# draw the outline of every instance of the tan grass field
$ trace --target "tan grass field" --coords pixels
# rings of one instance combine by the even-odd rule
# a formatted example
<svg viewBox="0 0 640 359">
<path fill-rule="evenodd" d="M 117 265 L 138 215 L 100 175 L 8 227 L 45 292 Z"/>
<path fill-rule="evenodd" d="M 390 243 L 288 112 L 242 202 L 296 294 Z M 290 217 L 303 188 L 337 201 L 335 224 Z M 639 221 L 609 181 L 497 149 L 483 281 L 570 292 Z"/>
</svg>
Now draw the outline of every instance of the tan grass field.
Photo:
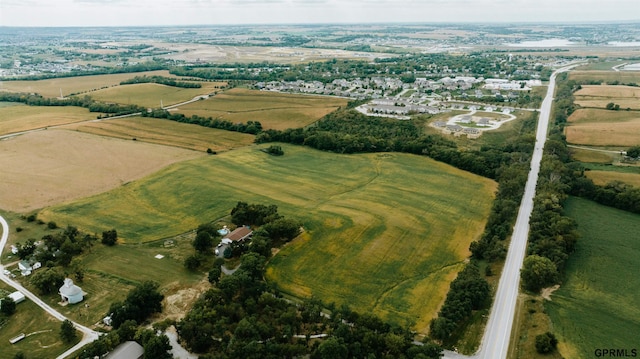
<svg viewBox="0 0 640 359">
<path fill-rule="evenodd" d="M 112 74 L 104 75 L 82 76 L 32 81 L 4 81 L 0 82 L 0 90 L 5 90 L 13 92 L 20 92 L 37 93 L 45 97 L 59 97 L 61 88 L 64 96 L 92 91 L 107 87 L 116 86 L 122 81 L 130 79 L 136 76 L 140 76 L 144 75 L 151 76 L 156 76 L 175 77 L 166 70 L 161 70 L 157 71 L 152 71 L 136 73 Z"/>
<path fill-rule="evenodd" d="M 19 136 L 0 141 L 0 164 L 3 179 L 0 183 L 0 191 L 3 195 L 0 205 L 3 209 L 18 212 L 24 212 L 100 193 L 154 172 L 172 163 L 196 157 L 202 155 L 197 152 L 157 145 L 97 136 L 78 132 L 61 130 L 46 130 Z"/>
<path fill-rule="evenodd" d="M 630 83 L 634 82 L 640 84 L 640 71 L 576 71 L 578 70 L 569 72 L 569 79 L 579 81 L 586 81 L 595 80 L 603 82 L 610 82 L 617 81 L 621 83 Z"/>
<path fill-rule="evenodd" d="M 126 139 L 136 138 L 138 142 L 142 141 L 152 143 L 200 151 L 205 151 L 209 148 L 215 151 L 222 151 L 252 144 L 254 139 L 253 135 L 210 128 L 167 120 L 141 117 L 131 117 L 133 118 L 120 119 L 71 125 L 65 128 L 98 135 Z"/>
<path fill-rule="evenodd" d="M 574 112 L 568 119 L 569 125 L 565 127 L 565 133 L 568 143 L 574 144 L 598 146 L 633 146 L 640 143 L 640 113 L 633 111 L 612 111 L 592 109 L 581 109 Z"/>
<path fill-rule="evenodd" d="M 89 110 L 84 108 L 67 106 L 63 107 L 46 106 L 28 106 L 16 103 L 11 106 L 4 106 L 0 107 L 0 135 L 19 132 L 28 130 L 78 122 L 97 118 L 97 114 L 89 112 Z"/>
<path fill-rule="evenodd" d="M 613 181 L 620 181 L 633 186 L 640 188 L 640 174 L 608 171 L 599 171 L 593 170 L 591 171 L 586 171 L 585 175 L 593 181 L 597 185 L 603 186 Z"/>
<path fill-rule="evenodd" d="M 259 121 L 265 129 L 281 129 L 303 127 L 316 121 L 325 115 L 348 103 L 346 99 L 324 96 L 297 95 L 242 89 L 232 89 L 203 101 L 198 101 L 181 107 L 175 111 L 189 116 L 196 115 L 203 117 L 211 117 L 236 122 Z"/>
<path fill-rule="evenodd" d="M 612 163 L 621 156 L 615 154 L 574 148 L 570 148 L 571 157 L 577 161 L 589 163 Z"/>
<path fill-rule="evenodd" d="M 584 85 L 581 90 L 577 91 L 574 95 L 576 104 L 583 107 L 592 107 L 605 108 L 607 104 L 612 102 L 619 105 L 621 109 L 640 109 L 640 87 L 625 86 L 593 85 Z"/>
<path fill-rule="evenodd" d="M 161 104 L 167 106 L 191 100 L 195 97 L 211 93 L 216 91 L 214 83 L 212 82 L 201 88 L 183 88 L 151 83 L 134 84 L 111 87 L 92 92 L 90 94 L 92 98 L 98 101 L 109 103 L 127 104 L 133 104 L 149 108 L 160 108 Z"/>
</svg>

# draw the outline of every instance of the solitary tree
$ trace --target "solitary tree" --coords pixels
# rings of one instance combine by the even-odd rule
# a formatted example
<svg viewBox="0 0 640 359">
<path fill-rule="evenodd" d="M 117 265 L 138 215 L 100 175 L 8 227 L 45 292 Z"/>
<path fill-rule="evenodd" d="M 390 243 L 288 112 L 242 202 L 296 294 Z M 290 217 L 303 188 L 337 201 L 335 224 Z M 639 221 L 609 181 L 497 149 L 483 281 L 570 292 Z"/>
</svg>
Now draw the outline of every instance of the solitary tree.
<svg viewBox="0 0 640 359">
<path fill-rule="evenodd" d="M 6 297 L 1 299 L 0 310 L 0 312 L 7 316 L 10 316 L 15 313 L 16 309 L 16 304 L 11 297 L 7 296 Z"/>
<path fill-rule="evenodd" d="M 111 229 L 113 230 L 105 231 L 102 234 L 102 243 L 106 245 L 111 246 L 115 245 L 117 242 L 118 237 L 117 232 L 115 229 Z"/>
<path fill-rule="evenodd" d="M 634 147 L 630 147 L 626 152 L 628 157 L 636 158 L 640 157 L 640 146 L 632 146 Z"/>
<path fill-rule="evenodd" d="M 557 280 L 558 272 L 555 264 L 548 258 L 536 255 L 529 255 L 524 261 L 523 267 L 521 271 L 521 277 L 524 288 L 533 292 L 538 292 L 543 288 L 554 284 Z"/>
<path fill-rule="evenodd" d="M 193 246 L 195 250 L 202 253 L 210 251 L 210 250 L 213 246 L 213 240 L 210 234 L 206 231 L 200 231 L 196 236 L 193 242 Z"/>
<path fill-rule="evenodd" d="M 60 331 L 60 335 L 63 341 L 67 343 L 69 343 L 75 340 L 76 338 L 76 331 L 74 327 L 72 322 L 67 319 L 62 322 Z"/>
<path fill-rule="evenodd" d="M 535 339 L 535 343 L 536 351 L 541 354 L 546 354 L 551 352 L 556 349 L 558 341 L 554 335 L 554 334 L 547 332 L 543 334 L 537 335 Z"/>
</svg>

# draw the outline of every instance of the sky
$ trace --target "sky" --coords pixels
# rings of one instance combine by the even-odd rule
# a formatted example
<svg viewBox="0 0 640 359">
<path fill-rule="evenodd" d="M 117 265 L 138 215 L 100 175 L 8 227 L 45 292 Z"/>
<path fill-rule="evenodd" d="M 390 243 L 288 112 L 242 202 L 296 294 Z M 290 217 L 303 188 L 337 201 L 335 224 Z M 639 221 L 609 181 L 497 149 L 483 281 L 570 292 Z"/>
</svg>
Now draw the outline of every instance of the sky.
<svg viewBox="0 0 640 359">
<path fill-rule="evenodd" d="M 435 23 L 446 22 L 548 22 L 640 21 L 640 4 L 638 0 L 333 0 L 26 0 L 0 0 L 0 26 L 120 26 L 261 24 L 341 23 L 406 22 Z"/>
</svg>

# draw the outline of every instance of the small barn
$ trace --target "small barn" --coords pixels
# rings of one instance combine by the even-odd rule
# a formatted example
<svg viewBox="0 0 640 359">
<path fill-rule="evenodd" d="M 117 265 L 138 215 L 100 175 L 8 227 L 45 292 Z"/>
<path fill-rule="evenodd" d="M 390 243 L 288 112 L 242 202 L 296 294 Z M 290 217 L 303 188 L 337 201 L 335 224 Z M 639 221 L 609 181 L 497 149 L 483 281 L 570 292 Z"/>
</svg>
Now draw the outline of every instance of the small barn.
<svg viewBox="0 0 640 359">
<path fill-rule="evenodd" d="M 62 285 L 59 290 L 59 293 L 63 302 L 67 302 L 70 304 L 80 303 L 83 299 L 83 293 L 81 288 L 73 283 L 73 280 L 69 278 L 65 278 L 63 286 Z"/>
<path fill-rule="evenodd" d="M 23 293 L 19 292 L 20 291 L 16 291 L 8 295 L 16 304 L 22 302 L 26 299 Z"/>
<path fill-rule="evenodd" d="M 141 345 L 134 341 L 127 341 L 117 346 L 111 353 L 109 353 L 104 359 L 138 359 L 144 357 L 144 349 Z"/>
</svg>

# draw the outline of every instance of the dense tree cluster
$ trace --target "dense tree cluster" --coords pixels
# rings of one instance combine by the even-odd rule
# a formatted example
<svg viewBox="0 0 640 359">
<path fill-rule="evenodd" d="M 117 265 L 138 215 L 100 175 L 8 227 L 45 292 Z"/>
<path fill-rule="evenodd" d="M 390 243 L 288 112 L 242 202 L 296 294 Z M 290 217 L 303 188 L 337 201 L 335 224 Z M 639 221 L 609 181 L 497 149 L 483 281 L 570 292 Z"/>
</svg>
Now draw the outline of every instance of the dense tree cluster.
<svg viewBox="0 0 640 359">
<path fill-rule="evenodd" d="M 212 117 L 207 117 L 207 118 L 195 115 L 188 117 L 183 114 L 177 113 L 171 113 L 168 111 L 161 109 L 155 109 L 149 112 L 145 111 L 140 116 L 166 119 L 183 123 L 195 124 L 206 127 L 220 129 L 237 132 L 252 134 L 257 134 L 262 131 L 262 124 L 258 121 L 249 121 L 246 123 L 233 123 L 229 121 L 217 119 L 213 119 Z"/>
<path fill-rule="evenodd" d="M 82 351 L 78 357 L 82 359 L 92 359 L 96 357 L 102 358 L 106 354 L 112 351 L 120 344 L 126 341 L 135 341 L 142 345 L 144 349 L 144 359 L 169 359 L 173 356 L 170 354 L 171 346 L 167 337 L 165 334 L 158 335 L 156 330 L 139 327 L 135 321 L 131 320 L 127 320 L 117 329 L 113 330 L 106 334 L 101 336 L 96 340 L 83 347 Z"/>
<path fill-rule="evenodd" d="M 251 225 L 260 226 L 283 217 L 278 213 L 278 209 L 276 205 L 249 204 L 245 202 L 239 201 L 231 211 L 231 222 L 238 226 L 247 225 Z"/>
<path fill-rule="evenodd" d="M 446 341 L 459 327 L 463 322 L 471 316 L 473 310 L 477 310 L 487 307 L 490 303 L 490 288 L 488 283 L 480 273 L 479 269 L 476 264 L 470 263 L 460 272 L 455 280 L 451 283 L 450 288 L 444 303 L 436 319 L 432 320 L 430 327 L 430 334 L 435 339 Z"/>
<path fill-rule="evenodd" d="M 154 83 L 169 86 L 183 88 L 200 88 L 202 87 L 201 83 L 184 81 L 179 81 L 175 79 L 162 76 L 150 76 L 144 75 L 142 76 L 136 76 L 133 78 L 120 82 L 120 85 L 134 84 L 149 83 Z"/>
<path fill-rule="evenodd" d="M 267 284 L 262 280 L 266 258 L 257 253 L 250 252 L 242 255 L 240 268 L 232 275 L 223 276 L 216 286 L 202 295 L 188 314 L 177 325 L 180 337 L 191 351 L 204 354 L 200 358 L 274 358 L 311 356 L 311 358 L 346 358 L 357 357 L 380 358 L 437 358 L 442 349 L 432 343 L 417 347 L 411 343 L 413 335 L 409 330 L 387 324 L 369 314 L 358 315 L 347 307 L 337 308 L 330 306 L 331 316 L 322 314 L 324 305 L 313 298 L 297 306 L 267 291 Z M 325 339 L 309 340 L 313 334 Z"/>
<path fill-rule="evenodd" d="M 145 281 L 140 284 L 131 290 L 123 302 L 116 302 L 111 305 L 107 315 L 111 317 L 113 327 L 117 329 L 128 320 L 132 320 L 138 323 L 144 322 L 150 314 L 161 312 L 162 307 L 161 303 L 164 297 L 158 290 L 160 284 L 150 281 Z"/>
</svg>

